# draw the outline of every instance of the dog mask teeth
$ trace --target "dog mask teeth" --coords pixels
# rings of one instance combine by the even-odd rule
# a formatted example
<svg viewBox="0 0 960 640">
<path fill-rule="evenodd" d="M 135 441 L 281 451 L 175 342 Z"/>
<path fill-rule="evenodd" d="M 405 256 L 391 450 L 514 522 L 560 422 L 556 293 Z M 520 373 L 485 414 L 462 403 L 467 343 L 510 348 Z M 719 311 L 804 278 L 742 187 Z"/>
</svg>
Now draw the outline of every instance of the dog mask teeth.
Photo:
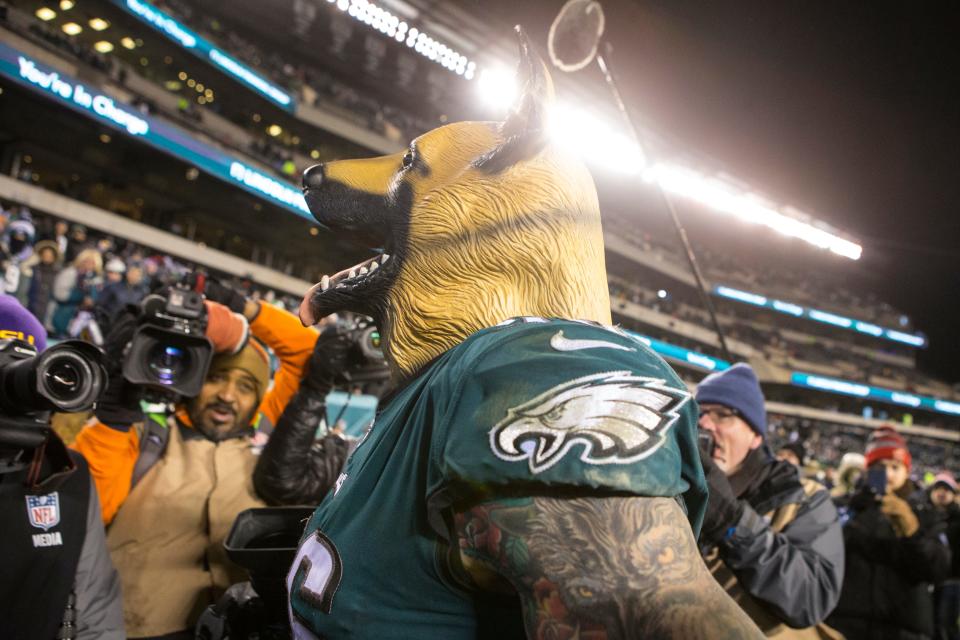
<svg viewBox="0 0 960 640">
<path fill-rule="evenodd" d="M 328 290 L 330 286 L 330 278 L 328 275 L 324 275 L 321 280 L 321 290 L 324 291 Z"/>
<path fill-rule="evenodd" d="M 376 270 L 379 267 L 378 262 L 375 261 L 370 264 L 369 271 L 372 272 Z"/>
</svg>

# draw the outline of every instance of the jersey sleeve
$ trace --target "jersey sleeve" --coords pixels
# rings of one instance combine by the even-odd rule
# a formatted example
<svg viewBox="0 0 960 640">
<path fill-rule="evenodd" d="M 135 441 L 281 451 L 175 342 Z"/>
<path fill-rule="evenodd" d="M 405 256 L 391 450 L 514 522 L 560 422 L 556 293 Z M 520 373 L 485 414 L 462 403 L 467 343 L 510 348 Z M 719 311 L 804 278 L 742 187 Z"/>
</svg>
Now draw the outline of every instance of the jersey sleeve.
<svg viewBox="0 0 960 640">
<path fill-rule="evenodd" d="M 706 491 L 696 443 L 697 409 L 689 390 L 668 365 L 644 345 L 619 331 L 585 323 L 552 321 L 515 328 L 500 334 L 495 330 L 463 352 L 459 367 L 450 368 L 452 396 L 442 417 L 437 420 L 432 463 L 435 474 L 433 490 L 442 490 L 452 502 L 502 495 L 533 495 L 565 489 L 610 494 L 662 497 L 684 496 L 692 524 L 698 528 Z"/>
</svg>

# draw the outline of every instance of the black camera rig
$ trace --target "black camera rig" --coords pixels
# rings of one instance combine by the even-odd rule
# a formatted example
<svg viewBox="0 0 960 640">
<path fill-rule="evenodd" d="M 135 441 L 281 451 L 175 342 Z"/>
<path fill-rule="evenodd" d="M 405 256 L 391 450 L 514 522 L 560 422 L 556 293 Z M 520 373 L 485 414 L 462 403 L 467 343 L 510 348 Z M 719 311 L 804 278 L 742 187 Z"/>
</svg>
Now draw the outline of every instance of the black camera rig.
<svg viewBox="0 0 960 640">
<path fill-rule="evenodd" d="M 207 316 L 202 294 L 184 285 L 173 285 L 166 295 L 152 294 L 143 299 L 137 326 L 124 357 L 122 374 L 128 382 L 164 396 L 194 397 L 200 392 L 213 357 L 213 345 L 206 336 Z"/>
<path fill-rule="evenodd" d="M 356 315 L 344 322 L 341 326 L 347 338 L 353 345 L 352 361 L 357 364 L 344 372 L 344 376 L 351 384 L 362 385 L 369 383 L 378 383 L 386 380 L 389 376 L 389 371 L 381 345 L 381 336 L 372 319 L 366 316 Z"/>
<path fill-rule="evenodd" d="M 106 386 L 107 378 L 102 351 L 96 346 L 77 340 L 65 341 L 52 346 L 39 354 L 33 345 L 22 339 L 0 340 L 0 448 L 15 449 L 29 449 L 37 447 L 46 439 L 48 430 L 48 412 L 79 412 L 91 408 Z"/>
</svg>

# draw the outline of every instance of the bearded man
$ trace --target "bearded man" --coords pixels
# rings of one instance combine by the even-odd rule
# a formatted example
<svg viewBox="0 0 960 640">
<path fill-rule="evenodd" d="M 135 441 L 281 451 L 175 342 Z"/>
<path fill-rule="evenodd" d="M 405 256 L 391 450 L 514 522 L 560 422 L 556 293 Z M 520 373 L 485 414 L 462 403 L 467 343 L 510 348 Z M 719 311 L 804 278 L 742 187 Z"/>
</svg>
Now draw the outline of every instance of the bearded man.
<svg viewBox="0 0 960 640">
<path fill-rule="evenodd" d="M 126 631 L 129 638 L 191 639 L 198 616 L 232 584 L 246 579 L 246 573 L 227 559 L 223 543 L 237 514 L 248 508 L 266 506 L 254 490 L 252 479 L 258 445 L 296 391 L 317 337 L 315 329 L 302 327 L 293 314 L 248 299 L 211 281 L 206 294 L 230 305 L 205 302 L 209 319 L 206 332 L 216 351 L 199 394 L 176 404 L 171 412 L 143 414 L 136 392 L 120 373 L 137 320 L 129 314 L 118 319 L 107 339 L 108 366 L 113 368 L 110 384 L 93 417 L 78 436 L 74 447 L 86 456 L 100 497 L 104 523 L 108 524 L 107 543 L 122 583 Z M 281 362 L 272 384 L 267 353 L 254 337 L 270 347 Z"/>
</svg>

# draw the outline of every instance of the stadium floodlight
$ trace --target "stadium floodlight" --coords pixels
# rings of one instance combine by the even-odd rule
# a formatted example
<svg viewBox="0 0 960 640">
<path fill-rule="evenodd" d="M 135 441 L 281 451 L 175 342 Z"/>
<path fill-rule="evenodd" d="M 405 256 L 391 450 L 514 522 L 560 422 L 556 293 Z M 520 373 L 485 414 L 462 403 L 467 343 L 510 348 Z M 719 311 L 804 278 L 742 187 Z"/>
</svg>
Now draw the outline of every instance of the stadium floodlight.
<svg viewBox="0 0 960 640">
<path fill-rule="evenodd" d="M 484 102 L 499 113 L 505 112 L 513 102 L 517 92 L 514 72 L 502 67 L 491 67 L 484 69 L 481 73 L 476 87 L 480 97 Z"/>
<path fill-rule="evenodd" d="M 61 0 L 59 4 L 61 10 L 66 11 L 72 9 L 75 5 L 74 0 Z"/>
<path fill-rule="evenodd" d="M 91 28 L 96 31 L 102 31 L 107 29 L 111 25 L 108 21 L 98 17 L 94 17 L 89 20 L 88 23 Z"/>
<path fill-rule="evenodd" d="M 125 49 L 131 50 L 137 47 L 136 43 L 133 39 L 128 36 L 124 36 L 126 37 L 121 38 L 120 43 Z"/>
<path fill-rule="evenodd" d="M 76 35 L 82 32 L 83 28 L 78 24 L 73 22 L 69 22 L 62 25 L 61 29 L 65 33 L 72 36 Z"/>
<path fill-rule="evenodd" d="M 765 226 L 784 235 L 798 238 L 817 247 L 857 261 L 862 253 L 862 246 L 828 230 L 807 215 L 787 206 L 779 206 L 756 194 L 735 186 L 728 181 L 706 175 L 691 169 L 671 163 L 648 163 L 643 151 L 633 139 L 584 110 L 559 102 L 548 113 L 548 127 L 553 141 L 578 153 L 591 164 L 631 175 L 640 174 L 646 182 L 655 183 L 666 191 L 697 202 L 710 209 L 729 214 L 751 223 Z M 477 86 L 481 99 L 497 112 L 504 112 L 513 101 L 517 91 L 515 74 L 501 67 L 487 67 L 481 71 Z"/>
<path fill-rule="evenodd" d="M 114 50 L 114 45 L 108 41 L 103 40 L 95 43 L 93 46 L 96 51 L 104 54 L 109 53 Z"/>
<path fill-rule="evenodd" d="M 36 17 L 43 21 L 49 21 L 56 17 L 57 13 L 53 10 L 48 7 L 42 7 L 37 9 L 35 13 Z"/>
<path fill-rule="evenodd" d="M 370 28 L 379 32 L 384 36 L 405 44 L 417 53 L 442 66 L 451 72 L 470 81 L 476 73 L 476 63 L 452 47 L 431 36 L 423 30 L 411 26 L 399 17 L 375 3 L 368 0 L 328 0 L 329 4 L 334 4 L 341 11 Z"/>
<path fill-rule="evenodd" d="M 645 160 L 642 150 L 628 137 L 610 127 L 604 122 L 585 111 L 563 104 L 557 104 L 551 110 L 548 117 L 548 129 L 553 140 L 559 145 L 577 151 L 592 164 L 631 174 L 637 174 L 644 168 Z"/>
<path fill-rule="evenodd" d="M 684 167 L 668 163 L 659 163 L 644 170 L 643 179 L 656 182 L 667 191 L 698 202 L 712 209 L 733 215 L 751 223 L 764 225 L 784 235 L 795 237 L 823 249 L 827 249 L 836 254 L 857 261 L 862 253 L 862 247 L 858 244 L 805 221 L 783 214 L 776 206 L 755 194 L 743 191 L 725 182 Z"/>
</svg>

